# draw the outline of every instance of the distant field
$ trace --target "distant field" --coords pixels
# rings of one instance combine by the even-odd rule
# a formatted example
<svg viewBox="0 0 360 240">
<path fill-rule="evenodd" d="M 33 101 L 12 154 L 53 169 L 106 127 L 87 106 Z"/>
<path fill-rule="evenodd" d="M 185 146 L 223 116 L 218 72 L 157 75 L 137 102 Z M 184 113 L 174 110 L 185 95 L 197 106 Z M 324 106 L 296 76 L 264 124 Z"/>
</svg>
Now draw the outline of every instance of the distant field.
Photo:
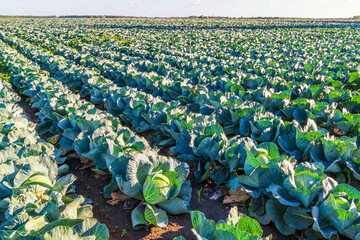
<svg viewBox="0 0 360 240">
<path fill-rule="evenodd" d="M 271 239 L 287 239 L 360 238 L 360 21 L 334 21 L 222 19 L 153 19 L 149 18 L 99 19 L 15 19 L 0 19 L 0 239 L 175 239 Z"/>
</svg>

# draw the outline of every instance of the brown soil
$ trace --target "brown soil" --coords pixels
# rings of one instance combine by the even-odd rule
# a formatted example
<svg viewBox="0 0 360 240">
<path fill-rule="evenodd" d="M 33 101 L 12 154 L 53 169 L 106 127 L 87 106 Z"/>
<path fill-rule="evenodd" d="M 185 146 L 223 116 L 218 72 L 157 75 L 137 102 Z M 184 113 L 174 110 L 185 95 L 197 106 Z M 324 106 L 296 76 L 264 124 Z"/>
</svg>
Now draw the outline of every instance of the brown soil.
<svg viewBox="0 0 360 240">
<path fill-rule="evenodd" d="M 109 230 L 111 240 L 124 239 L 129 239 L 134 240 L 141 239 L 145 240 L 166 239 L 172 239 L 178 236 L 184 236 L 187 240 L 196 239 L 191 230 L 192 225 L 189 213 L 175 216 L 169 215 L 169 225 L 163 228 L 151 226 L 147 229 L 143 229 L 136 231 L 132 230 L 131 215 L 131 211 L 141 202 L 138 200 L 130 199 L 112 206 L 105 201 L 110 200 L 103 197 L 103 187 L 108 184 L 111 179 L 110 175 L 106 176 L 101 176 L 93 172 L 90 168 L 81 170 L 84 165 L 76 154 L 68 154 L 68 158 L 66 162 L 70 168 L 69 173 L 74 174 L 77 178 L 75 184 L 77 193 L 92 200 L 94 217 L 106 225 Z M 193 189 L 192 198 L 190 205 L 193 210 L 198 210 L 204 213 L 206 217 L 218 221 L 221 219 L 226 219 L 229 211 L 232 206 L 237 206 L 240 212 L 246 213 L 247 209 L 247 204 L 243 203 L 223 205 L 221 196 L 218 200 L 212 200 L 208 199 L 220 188 L 207 183 L 197 183 L 192 173 L 189 176 Z M 35 115 L 38 111 L 32 108 L 27 101 L 27 97 L 23 95 L 22 96 L 16 88 L 16 91 L 21 97 L 19 104 L 24 110 L 29 119 L 36 124 L 38 117 Z M 270 226 L 263 226 L 265 236 L 272 234 L 274 240 L 302 239 L 297 233 L 297 237 L 287 237 L 280 234 L 272 223 Z M 41 136 L 45 140 L 52 135 L 46 134 Z M 169 153 L 168 149 L 163 149 L 160 153 L 165 154 Z M 197 192 L 201 189 L 200 199 L 200 203 Z"/>
<path fill-rule="evenodd" d="M 38 115 L 37 117 L 36 114 L 38 111 L 30 107 L 32 106 L 26 101 L 28 98 L 20 93 L 16 88 L 16 93 L 21 97 L 21 101 L 17 103 L 20 105 L 20 106 L 24 111 L 26 115 L 29 119 L 31 121 L 35 123 L 37 123 L 38 119 Z"/>
</svg>

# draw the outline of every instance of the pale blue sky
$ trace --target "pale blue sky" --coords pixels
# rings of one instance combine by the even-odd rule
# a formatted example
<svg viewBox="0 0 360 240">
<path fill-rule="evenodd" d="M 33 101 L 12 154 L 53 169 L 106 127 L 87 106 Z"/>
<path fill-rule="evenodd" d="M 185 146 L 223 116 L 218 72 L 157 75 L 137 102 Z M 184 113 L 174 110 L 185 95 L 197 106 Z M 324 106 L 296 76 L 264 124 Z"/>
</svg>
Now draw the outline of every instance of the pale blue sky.
<svg viewBox="0 0 360 240">
<path fill-rule="evenodd" d="M 0 0 L 0 15 L 119 15 L 142 16 L 160 16 L 158 17 L 175 16 L 204 15 L 245 17 L 258 16 L 303 17 L 351 17 L 355 15 L 360 15 L 360 0 L 176 0 L 78 0 Z"/>
</svg>

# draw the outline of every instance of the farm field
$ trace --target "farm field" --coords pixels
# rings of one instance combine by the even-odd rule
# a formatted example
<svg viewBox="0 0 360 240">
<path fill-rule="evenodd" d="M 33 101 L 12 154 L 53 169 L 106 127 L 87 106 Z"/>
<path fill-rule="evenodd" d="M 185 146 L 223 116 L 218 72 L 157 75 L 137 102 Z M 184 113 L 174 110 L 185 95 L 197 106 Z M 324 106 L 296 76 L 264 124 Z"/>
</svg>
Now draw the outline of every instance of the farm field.
<svg viewBox="0 0 360 240">
<path fill-rule="evenodd" d="M 216 239 L 360 239 L 360 21 L 314 21 L 235 19 L 166 19 L 156 18 L 92 19 L 16 19 L 0 19 L 0 239 Z"/>
</svg>

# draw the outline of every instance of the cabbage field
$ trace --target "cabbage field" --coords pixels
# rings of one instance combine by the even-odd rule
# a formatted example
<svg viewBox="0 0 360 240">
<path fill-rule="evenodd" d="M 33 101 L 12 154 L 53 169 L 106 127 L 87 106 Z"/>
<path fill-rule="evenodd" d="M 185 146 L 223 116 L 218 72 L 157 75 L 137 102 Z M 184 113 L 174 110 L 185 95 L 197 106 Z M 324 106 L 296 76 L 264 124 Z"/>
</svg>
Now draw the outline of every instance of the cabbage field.
<svg viewBox="0 0 360 240">
<path fill-rule="evenodd" d="M 314 21 L 235 19 L 162 19 L 158 18 L 90 19 L 20 19 L 0 19 L 0 239 L 178 239 L 220 240 L 225 239 L 360 239 L 360 21 Z"/>
</svg>

